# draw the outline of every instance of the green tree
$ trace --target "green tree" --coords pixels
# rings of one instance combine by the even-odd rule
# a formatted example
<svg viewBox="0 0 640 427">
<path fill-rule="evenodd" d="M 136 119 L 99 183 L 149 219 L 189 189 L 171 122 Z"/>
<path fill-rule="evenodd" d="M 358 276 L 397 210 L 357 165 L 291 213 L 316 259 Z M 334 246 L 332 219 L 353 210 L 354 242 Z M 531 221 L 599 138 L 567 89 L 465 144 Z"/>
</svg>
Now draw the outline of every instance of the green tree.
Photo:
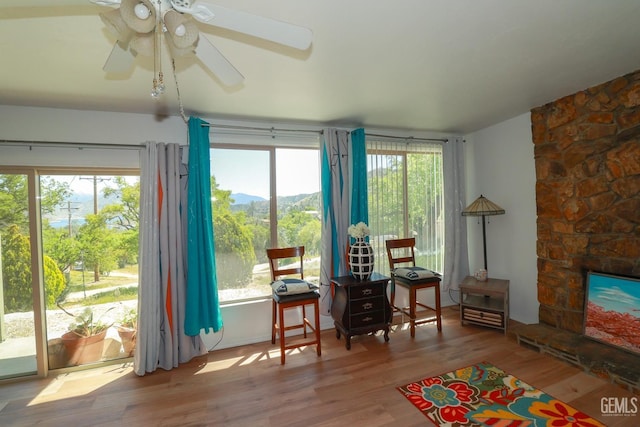
<svg viewBox="0 0 640 427">
<path fill-rule="evenodd" d="M 321 221 L 317 218 L 313 218 L 306 222 L 299 231 L 299 238 L 300 244 L 305 246 L 305 253 L 310 256 L 316 256 L 321 254 Z"/>
<path fill-rule="evenodd" d="M 90 214 L 85 217 L 85 223 L 80 228 L 77 236 L 83 256 L 85 267 L 99 271 L 104 274 L 109 272 L 116 268 L 117 264 L 116 252 L 115 251 L 117 238 L 114 235 L 114 231 L 107 227 L 107 218 L 99 213 L 98 215 Z"/>
<path fill-rule="evenodd" d="M 59 229 L 43 224 L 43 239 L 44 253 L 54 259 L 60 269 L 64 271 L 71 268 L 75 262 L 79 260 L 81 251 L 80 242 L 76 239 L 70 237 L 66 228 Z"/>
<path fill-rule="evenodd" d="M 218 285 L 221 289 L 243 285 L 251 276 L 256 259 L 252 244 L 253 235 L 251 227 L 246 225 L 246 214 L 242 212 L 232 213 L 231 208 L 232 200 L 230 191 L 219 189 L 215 177 L 211 176 L 213 224 L 215 238 L 216 264 Z"/>
<path fill-rule="evenodd" d="M 403 157 L 399 155 L 392 155 L 378 154 L 380 161 L 375 163 L 384 165 L 382 169 L 375 172 L 379 178 L 375 179 L 368 179 L 368 203 L 370 212 L 379 211 L 378 220 L 378 228 L 372 228 L 373 234 L 384 235 L 404 236 L 403 220 L 404 216 L 402 176 L 404 166 Z"/>
<path fill-rule="evenodd" d="M 54 260 L 50 257 L 45 255 L 43 258 L 44 264 L 44 280 L 45 288 L 46 308 L 55 308 L 59 297 L 62 295 L 66 287 L 66 283 L 64 275 Z"/>
<path fill-rule="evenodd" d="M 5 309 L 6 313 L 28 311 L 33 308 L 30 245 L 28 237 L 21 234 L 18 225 L 12 225 L 8 229 L 3 239 L 2 246 L 2 253 L 4 296 Z M 64 276 L 54 260 L 44 255 L 44 278 L 46 301 L 47 307 L 54 307 L 56 301 L 64 291 L 66 287 Z"/>
<path fill-rule="evenodd" d="M 279 246 L 294 246 L 305 245 L 305 254 L 310 255 L 318 254 L 320 250 L 320 242 L 321 224 L 319 219 L 310 213 L 296 209 L 291 209 L 278 222 Z"/>
<path fill-rule="evenodd" d="M 105 206 L 100 212 L 106 217 L 111 224 L 115 224 L 120 228 L 127 230 L 138 230 L 139 226 L 140 185 L 139 180 L 132 184 L 128 183 L 124 176 L 115 176 L 112 181 L 116 184 L 116 188 L 108 187 L 103 188 L 103 195 L 107 198 L 111 198 L 115 197 L 119 202 Z"/>
<path fill-rule="evenodd" d="M 0 231 L 11 225 L 18 225 L 23 232 L 27 232 L 29 220 L 28 193 L 27 176 L 19 174 L 0 174 Z M 69 183 L 55 181 L 54 179 L 42 177 L 40 181 L 41 196 L 40 200 L 41 210 L 44 215 L 52 212 L 65 200 L 70 196 Z"/>
<path fill-rule="evenodd" d="M 409 231 L 417 237 L 416 246 L 421 249 L 430 249 L 424 247 L 425 236 L 441 214 L 440 208 L 442 197 L 441 190 L 442 163 L 440 154 L 421 154 L 407 154 L 407 177 L 409 190 L 408 195 Z"/>
<path fill-rule="evenodd" d="M 9 226 L 14 225 L 26 230 L 28 226 L 28 200 L 27 177 L 24 175 L 5 174 L 7 175 L 0 175 L 0 230 L 6 230 Z"/>
<path fill-rule="evenodd" d="M 33 305 L 32 294 L 32 285 L 30 248 L 29 239 L 21 233 L 17 224 L 9 226 L 3 238 L 2 247 L 2 257 L 5 313 L 25 311 L 31 310 Z"/>
<path fill-rule="evenodd" d="M 117 176 L 112 179 L 116 187 L 106 187 L 103 191 L 103 195 L 107 198 L 116 198 L 117 202 L 106 206 L 101 209 L 100 214 L 105 218 L 111 229 L 119 231 L 113 234 L 115 256 L 118 267 L 123 267 L 128 264 L 136 264 L 138 255 L 139 245 L 139 231 L 140 183 L 137 179 L 135 183 L 129 183 L 123 176 Z"/>
</svg>

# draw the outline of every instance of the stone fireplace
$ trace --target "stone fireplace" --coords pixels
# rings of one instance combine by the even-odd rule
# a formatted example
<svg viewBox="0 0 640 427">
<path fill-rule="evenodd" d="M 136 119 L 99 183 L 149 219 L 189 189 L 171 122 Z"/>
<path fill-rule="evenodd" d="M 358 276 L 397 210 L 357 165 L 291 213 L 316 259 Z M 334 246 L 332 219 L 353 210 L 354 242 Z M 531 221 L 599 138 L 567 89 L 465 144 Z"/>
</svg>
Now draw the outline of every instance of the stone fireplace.
<svg viewBox="0 0 640 427">
<path fill-rule="evenodd" d="M 568 331 L 582 333 L 585 292 L 585 273 L 588 269 L 612 273 L 640 276 L 640 70 L 568 96 L 532 110 L 531 114 L 536 173 L 538 292 L 540 322 Z"/>
</svg>

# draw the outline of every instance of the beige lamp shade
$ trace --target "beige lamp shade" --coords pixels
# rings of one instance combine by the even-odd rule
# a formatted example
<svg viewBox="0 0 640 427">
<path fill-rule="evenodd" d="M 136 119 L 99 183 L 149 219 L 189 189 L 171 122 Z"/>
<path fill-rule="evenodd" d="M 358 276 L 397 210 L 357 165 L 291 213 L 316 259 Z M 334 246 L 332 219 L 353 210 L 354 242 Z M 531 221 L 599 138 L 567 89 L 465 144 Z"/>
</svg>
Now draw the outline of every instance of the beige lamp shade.
<svg viewBox="0 0 640 427">
<path fill-rule="evenodd" d="M 120 8 L 119 8 L 121 16 L 125 23 L 134 31 L 138 33 L 148 33 L 154 30 L 156 26 L 156 9 L 150 0 L 122 0 Z M 144 17 L 140 12 L 141 10 L 146 12 L 144 8 L 148 9 L 148 14 Z M 135 12 L 137 8 L 138 13 Z"/>
<path fill-rule="evenodd" d="M 485 216 L 498 215 L 505 214 L 505 210 L 482 195 L 473 202 L 462 211 L 462 216 L 477 216 L 482 217 L 483 252 L 484 256 L 484 269 L 487 270 L 486 230 Z"/>
<path fill-rule="evenodd" d="M 133 38 L 130 43 L 130 48 L 138 54 L 144 56 L 154 57 L 154 50 L 155 36 L 152 32 L 151 34 L 140 34 Z"/>
<path fill-rule="evenodd" d="M 167 29 L 167 34 L 175 46 L 180 49 L 184 49 L 195 46 L 199 32 L 196 24 L 192 19 L 174 10 L 169 10 L 164 16 L 164 23 Z"/>
<path fill-rule="evenodd" d="M 169 50 L 172 58 L 184 57 L 195 53 L 195 48 L 197 44 L 197 40 L 194 44 L 184 48 L 180 48 L 175 45 L 173 40 L 171 37 L 167 37 L 166 39 Z"/>
<path fill-rule="evenodd" d="M 99 13 L 100 18 L 107 28 L 109 32 L 116 36 L 120 40 L 124 39 L 131 33 L 131 29 L 130 29 L 122 18 L 120 11 L 118 9 L 114 9 L 107 12 Z"/>
<path fill-rule="evenodd" d="M 505 210 L 482 195 L 478 198 L 462 211 L 462 216 L 481 216 L 498 215 L 505 214 Z"/>
</svg>

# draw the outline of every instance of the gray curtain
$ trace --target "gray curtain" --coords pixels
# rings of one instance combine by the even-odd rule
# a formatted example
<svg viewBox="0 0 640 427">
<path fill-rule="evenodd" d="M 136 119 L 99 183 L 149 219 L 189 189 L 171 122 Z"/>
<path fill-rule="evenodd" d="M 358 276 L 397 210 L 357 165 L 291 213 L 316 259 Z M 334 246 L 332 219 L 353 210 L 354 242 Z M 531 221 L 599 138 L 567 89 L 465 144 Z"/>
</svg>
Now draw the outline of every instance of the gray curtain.
<svg viewBox="0 0 640 427">
<path fill-rule="evenodd" d="M 443 279 L 443 289 L 457 289 L 459 284 L 469 273 L 466 220 L 461 214 L 465 207 L 465 180 L 464 173 L 465 169 L 463 143 L 462 138 L 456 137 L 451 139 L 443 147 L 445 210 L 447 214 L 445 220 L 445 251 Z"/>
<path fill-rule="evenodd" d="M 184 322 L 186 286 L 184 247 L 184 227 L 182 218 L 183 188 L 180 181 L 181 175 L 181 150 L 179 145 L 149 142 L 141 154 L 140 207 L 140 248 L 139 252 L 140 272 L 138 299 L 138 324 L 137 341 L 134 356 L 134 372 L 139 376 L 155 371 L 158 367 L 169 370 L 199 355 L 205 354 L 207 350 L 199 336 L 192 337 L 185 335 L 183 326 Z"/>
<path fill-rule="evenodd" d="M 348 239 L 348 230 L 350 218 L 350 179 L 349 164 L 350 136 L 348 131 L 332 129 L 324 129 L 321 141 L 321 176 L 322 198 L 322 239 L 320 283 L 320 315 L 330 315 L 331 307 L 330 278 L 349 274 L 346 265 L 346 250 Z"/>
</svg>

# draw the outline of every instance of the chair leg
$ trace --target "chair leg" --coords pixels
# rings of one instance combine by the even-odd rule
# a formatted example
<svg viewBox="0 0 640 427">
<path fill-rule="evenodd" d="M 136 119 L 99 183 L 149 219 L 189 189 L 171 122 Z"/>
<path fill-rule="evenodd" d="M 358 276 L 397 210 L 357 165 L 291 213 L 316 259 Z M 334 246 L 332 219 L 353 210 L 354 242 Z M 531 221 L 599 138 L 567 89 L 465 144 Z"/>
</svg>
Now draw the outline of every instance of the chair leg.
<svg viewBox="0 0 640 427">
<path fill-rule="evenodd" d="M 438 333 L 442 331 L 441 310 L 440 291 L 440 287 L 438 283 L 438 286 L 434 286 L 435 294 L 436 315 L 437 321 L 437 327 Z"/>
<path fill-rule="evenodd" d="M 317 356 L 321 356 L 321 348 L 320 329 L 320 325 L 319 304 L 317 299 L 314 303 L 315 319 L 315 336 L 317 343 Z"/>
<path fill-rule="evenodd" d="M 307 338 L 307 325 L 305 320 L 307 320 L 306 313 L 306 305 L 303 304 L 302 307 L 303 330 L 303 334 L 304 338 Z"/>
<path fill-rule="evenodd" d="M 281 364 L 284 365 L 285 363 L 285 335 L 284 320 L 283 322 L 284 316 L 284 309 L 282 305 L 278 304 L 279 324 L 279 336 L 280 342 L 281 360 Z"/>
<path fill-rule="evenodd" d="M 409 310 L 410 316 L 410 334 L 413 339 L 415 336 L 415 332 L 416 310 L 417 290 L 415 287 L 411 287 L 410 292 Z"/>
<path fill-rule="evenodd" d="M 395 282 L 393 278 L 391 279 L 390 296 L 390 304 L 393 309 L 395 306 Z"/>
<path fill-rule="evenodd" d="M 271 340 L 272 344 L 275 344 L 276 332 L 276 323 L 278 320 L 276 316 L 277 316 L 276 307 L 277 303 L 273 299 L 272 302 L 272 335 Z"/>
</svg>

